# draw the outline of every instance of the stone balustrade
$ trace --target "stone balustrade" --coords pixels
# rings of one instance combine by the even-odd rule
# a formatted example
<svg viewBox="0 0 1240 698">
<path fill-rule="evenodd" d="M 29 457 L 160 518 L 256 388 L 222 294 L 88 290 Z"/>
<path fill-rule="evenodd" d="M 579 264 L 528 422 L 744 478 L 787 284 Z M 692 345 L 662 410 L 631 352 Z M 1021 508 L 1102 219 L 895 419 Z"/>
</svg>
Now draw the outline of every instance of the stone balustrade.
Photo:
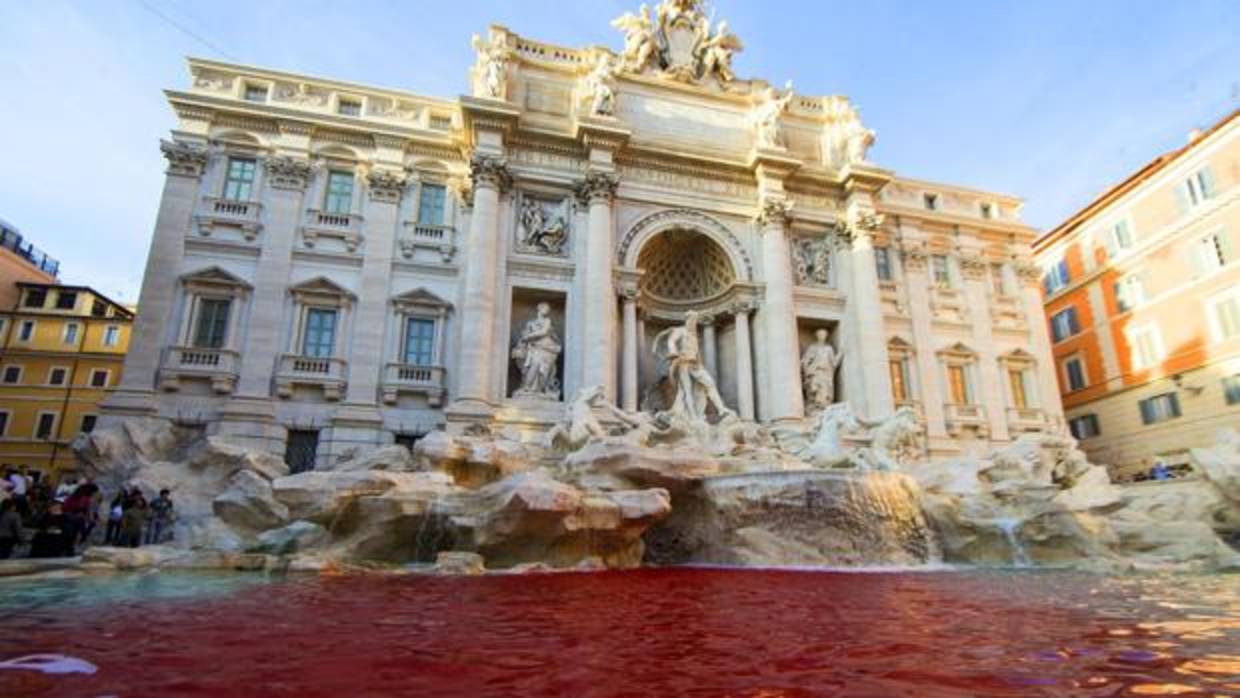
<svg viewBox="0 0 1240 698">
<path fill-rule="evenodd" d="M 1018 408 L 1012 407 L 1007 409 L 1007 419 L 1009 426 L 1013 433 L 1045 431 L 1048 425 L 1048 421 L 1045 411 L 1040 408 Z"/>
<path fill-rule="evenodd" d="M 219 394 L 231 394 L 235 389 L 238 376 L 240 356 L 238 352 L 228 349 L 179 346 L 172 346 L 165 350 L 163 361 L 159 371 L 159 385 L 162 390 L 175 391 L 180 389 L 182 380 L 189 379 L 208 380 L 211 384 L 213 391 Z"/>
<path fill-rule="evenodd" d="M 325 239 L 341 241 L 348 253 L 356 252 L 363 239 L 362 231 L 363 217 L 357 214 L 330 213 L 312 209 L 306 212 L 305 224 L 300 227 L 301 240 L 304 247 L 313 249 L 319 245 L 320 241 Z"/>
<path fill-rule="evenodd" d="M 958 435 L 966 429 L 972 429 L 988 433 L 989 429 L 986 409 L 983 405 L 969 404 L 955 404 L 949 403 L 945 406 L 945 419 L 948 432 L 954 436 Z"/>
<path fill-rule="evenodd" d="M 277 396 L 286 399 L 292 397 L 295 386 L 309 386 L 322 388 L 326 400 L 339 400 L 343 395 L 347 384 L 348 362 L 344 359 L 333 357 L 316 357 L 291 354 L 284 354 L 279 359 L 275 380 Z"/>
<path fill-rule="evenodd" d="M 210 236 L 217 227 L 224 226 L 238 228 L 247 240 L 254 240 L 262 228 L 261 216 L 262 204 L 256 201 L 243 201 L 214 197 L 204 197 L 195 218 L 200 236 Z"/>
<path fill-rule="evenodd" d="M 403 224 L 404 234 L 397 240 L 402 254 L 407 259 L 414 257 L 418 249 L 428 249 L 438 252 L 444 262 L 450 261 L 454 255 L 456 250 L 454 226 L 447 225 L 425 224 L 408 221 Z"/>
<path fill-rule="evenodd" d="M 430 366 L 399 363 L 390 363 L 386 365 L 381 387 L 383 399 L 386 404 L 395 404 L 400 394 L 420 394 L 425 395 L 430 406 L 436 407 L 442 404 L 445 393 L 445 368 L 441 366 Z"/>
</svg>

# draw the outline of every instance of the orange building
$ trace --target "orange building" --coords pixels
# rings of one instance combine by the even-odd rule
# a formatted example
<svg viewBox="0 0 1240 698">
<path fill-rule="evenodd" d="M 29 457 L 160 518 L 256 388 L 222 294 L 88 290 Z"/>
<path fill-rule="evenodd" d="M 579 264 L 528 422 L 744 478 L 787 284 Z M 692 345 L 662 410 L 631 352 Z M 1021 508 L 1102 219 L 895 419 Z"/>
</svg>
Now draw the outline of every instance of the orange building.
<svg viewBox="0 0 1240 698">
<path fill-rule="evenodd" d="M 1035 257 L 1043 269 L 1044 305 L 1050 328 L 1061 393 L 1070 428 L 1092 461 L 1107 464 L 1116 480 L 1142 478 L 1157 461 L 1180 470 L 1192 468 L 1189 448 L 1211 445 L 1219 427 L 1240 427 L 1240 263 L 1240 113 L 1238 109 L 1205 132 L 1193 132 L 1186 146 L 1158 157 L 1034 242 Z"/>
</svg>

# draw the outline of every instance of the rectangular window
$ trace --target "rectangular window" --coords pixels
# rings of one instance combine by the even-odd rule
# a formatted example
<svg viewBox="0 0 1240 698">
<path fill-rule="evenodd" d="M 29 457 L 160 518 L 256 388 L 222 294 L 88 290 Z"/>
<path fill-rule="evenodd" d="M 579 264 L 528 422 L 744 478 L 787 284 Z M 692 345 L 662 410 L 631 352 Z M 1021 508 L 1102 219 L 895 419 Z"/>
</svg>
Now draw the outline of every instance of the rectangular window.
<svg viewBox="0 0 1240 698">
<path fill-rule="evenodd" d="M 923 196 L 923 203 L 926 210 L 933 211 L 937 210 L 938 204 L 938 195 L 931 193 L 925 193 Z"/>
<path fill-rule="evenodd" d="M 289 429 L 287 436 L 285 458 L 285 463 L 289 466 L 290 472 L 294 474 L 313 470 L 315 466 L 319 436 L 319 430 L 297 430 Z"/>
<path fill-rule="evenodd" d="M 876 275 L 880 281 L 891 281 L 893 277 L 891 263 L 890 250 L 886 247 L 874 247 Z"/>
<path fill-rule="evenodd" d="M 1052 337 L 1055 342 L 1059 342 L 1078 333 L 1080 329 L 1075 307 L 1071 306 L 1053 315 L 1051 319 Z"/>
<path fill-rule="evenodd" d="M 1072 357 L 1064 361 L 1064 370 L 1067 380 L 1068 388 L 1070 392 L 1081 390 L 1087 387 L 1087 383 L 1083 363 L 1079 357 Z"/>
<path fill-rule="evenodd" d="M 1212 172 L 1208 167 L 1194 172 L 1181 184 L 1179 192 L 1182 208 L 1186 209 L 1198 206 L 1215 196 L 1215 190 Z"/>
<path fill-rule="evenodd" d="M 72 310 L 75 308 L 77 301 L 77 292 L 62 291 L 57 294 L 57 297 L 55 307 L 62 310 Z"/>
<path fill-rule="evenodd" d="M 451 117 L 440 115 L 431 115 L 429 121 L 429 125 L 431 129 L 442 130 L 450 130 L 452 125 Z"/>
<path fill-rule="evenodd" d="M 1173 392 L 1154 396 L 1140 401 L 1139 406 L 1143 423 L 1148 425 L 1180 417 L 1181 413 L 1177 394 Z"/>
<path fill-rule="evenodd" d="M 225 299 L 201 298 L 198 302 L 198 306 L 192 346 L 200 348 L 221 348 L 225 346 L 227 329 L 230 312 L 231 300 Z"/>
<path fill-rule="evenodd" d="M 1219 341 L 1229 340 L 1240 336 L 1240 293 L 1234 292 L 1229 295 L 1212 301 L 1211 305 L 1216 336 Z"/>
<path fill-rule="evenodd" d="M 1043 278 L 1044 293 L 1048 296 L 1052 295 L 1061 289 L 1067 286 L 1070 281 L 1070 277 L 1066 260 L 1060 259 L 1055 263 L 1048 267 Z"/>
<path fill-rule="evenodd" d="M 1233 405 L 1240 404 L 1240 374 L 1236 374 L 1223 379 L 1223 385 L 1225 400 L 1227 405 Z"/>
<path fill-rule="evenodd" d="M 1069 427 L 1073 437 L 1078 440 L 1082 440 L 1100 435 L 1099 423 L 1096 415 L 1091 413 L 1069 419 Z"/>
<path fill-rule="evenodd" d="M 948 260 L 945 255 L 932 255 L 931 259 L 933 278 L 936 285 L 942 288 L 951 288 L 951 275 Z"/>
<path fill-rule="evenodd" d="M 911 398 L 909 374 L 909 368 L 907 359 L 900 358 L 889 361 L 889 369 L 892 388 L 893 399 L 897 404 L 910 402 Z"/>
<path fill-rule="evenodd" d="M 1000 263 L 992 263 L 990 266 L 990 271 L 993 291 L 996 296 L 1004 296 L 1008 295 L 1008 288 L 1004 272 L 1004 265 Z"/>
<path fill-rule="evenodd" d="M 1199 239 L 1191 251 L 1194 273 L 1199 276 L 1210 274 L 1229 264 L 1233 259 L 1230 242 L 1225 231 L 1219 231 Z"/>
<path fill-rule="evenodd" d="M 967 373 L 966 366 L 957 364 L 948 366 L 949 387 L 952 404 L 963 405 L 967 405 L 972 404 L 971 399 L 971 393 Z"/>
<path fill-rule="evenodd" d="M 40 412 L 37 419 L 36 427 L 34 437 L 37 440 L 47 441 L 53 439 L 57 416 L 56 412 Z"/>
<path fill-rule="evenodd" d="M 90 414 L 82 416 L 80 431 L 84 433 L 89 433 L 93 431 L 97 422 L 97 415 Z"/>
<path fill-rule="evenodd" d="M 32 339 L 35 327 L 35 321 L 31 320 L 23 320 L 19 329 L 19 340 L 26 343 Z"/>
<path fill-rule="evenodd" d="M 1145 302 L 1146 298 L 1143 282 L 1141 276 L 1137 274 L 1131 274 L 1116 282 L 1114 286 L 1118 311 L 1125 312 L 1134 308 Z"/>
<path fill-rule="evenodd" d="M 77 342 L 79 327 L 78 323 L 67 323 L 64 328 L 63 335 L 63 344 L 73 344 Z"/>
<path fill-rule="evenodd" d="M 418 215 L 418 223 L 424 225 L 443 225 L 445 218 L 444 213 L 446 194 L 446 189 L 443 185 L 425 184 L 420 188 Z"/>
<path fill-rule="evenodd" d="M 333 356 L 334 342 L 337 314 L 335 310 L 318 308 L 309 308 L 306 314 L 302 352 L 304 356 L 327 358 Z"/>
<path fill-rule="evenodd" d="M 1126 220 L 1122 220 L 1115 223 L 1111 228 L 1109 232 L 1108 249 L 1109 256 L 1116 257 L 1129 250 L 1133 247 L 1134 241 Z"/>
<path fill-rule="evenodd" d="M 1156 326 L 1145 326 L 1132 330 L 1129 334 L 1129 342 L 1131 346 L 1131 354 L 1135 368 L 1141 369 L 1151 367 L 1163 358 Z"/>
<path fill-rule="evenodd" d="M 92 302 L 91 315 L 95 317 L 105 317 L 107 312 L 107 305 L 103 300 L 96 299 Z"/>
<path fill-rule="evenodd" d="M 404 362 L 411 365 L 424 366 L 433 365 L 434 357 L 434 344 L 435 324 L 433 320 L 421 318 L 408 318 L 406 322 L 405 349 Z"/>
<path fill-rule="evenodd" d="M 9 413 L 5 411 L 0 411 L 0 437 L 6 436 L 7 432 L 7 427 L 9 419 Z"/>
<path fill-rule="evenodd" d="M 110 376 L 110 372 L 102 369 L 96 369 L 92 371 L 90 382 L 91 387 L 98 388 L 102 388 L 106 387 Z"/>
<path fill-rule="evenodd" d="M 50 369 L 48 377 L 48 384 L 54 386 L 59 386 L 64 385 L 67 375 L 67 369 L 59 367 Z"/>
<path fill-rule="evenodd" d="M 2 382 L 5 384 L 17 384 L 20 382 L 22 371 L 22 367 L 18 366 L 6 366 L 3 371 Z"/>
<path fill-rule="evenodd" d="M 39 288 L 31 288 L 26 291 L 23 306 L 29 308 L 43 308 L 45 304 L 47 296 L 47 290 Z"/>
<path fill-rule="evenodd" d="M 1009 379 L 1011 386 L 1013 401 L 1013 406 L 1019 409 L 1027 409 L 1032 406 L 1031 395 L 1031 386 L 1029 383 L 1029 372 L 1023 369 L 1011 369 L 1009 372 Z"/>
<path fill-rule="evenodd" d="M 248 158 L 229 158 L 227 168 L 222 198 L 226 200 L 242 202 L 251 200 L 256 170 L 256 160 Z"/>
<path fill-rule="evenodd" d="M 987 219 L 993 218 L 993 208 L 992 204 L 983 201 L 980 205 L 980 209 L 982 218 Z"/>
<path fill-rule="evenodd" d="M 103 342 L 105 346 L 113 347 L 117 345 L 119 341 L 120 327 L 114 325 L 110 325 L 105 328 L 104 338 Z"/>
<path fill-rule="evenodd" d="M 268 90 L 266 86 L 251 84 L 245 84 L 244 99 L 251 102 L 266 103 L 268 95 Z"/>
<path fill-rule="evenodd" d="M 329 170 L 323 210 L 327 213 L 345 215 L 351 213 L 354 182 L 353 172 Z"/>
<path fill-rule="evenodd" d="M 357 117 L 361 115 L 362 106 L 360 102 L 353 100 L 341 99 L 338 103 L 338 114 Z"/>
</svg>

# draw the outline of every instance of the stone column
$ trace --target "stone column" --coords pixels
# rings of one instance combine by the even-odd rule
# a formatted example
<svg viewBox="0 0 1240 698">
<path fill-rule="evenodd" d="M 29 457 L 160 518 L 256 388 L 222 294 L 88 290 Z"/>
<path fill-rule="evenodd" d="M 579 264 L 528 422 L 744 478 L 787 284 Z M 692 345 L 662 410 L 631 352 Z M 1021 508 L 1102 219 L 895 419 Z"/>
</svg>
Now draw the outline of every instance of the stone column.
<svg viewBox="0 0 1240 698">
<path fill-rule="evenodd" d="M 613 258 L 612 205 L 618 183 L 616 176 L 602 172 L 590 172 L 577 191 L 579 200 L 588 207 L 588 228 L 586 234 L 582 293 L 583 305 L 582 386 L 602 385 L 607 399 L 615 400 L 615 348 L 613 339 L 615 323 L 615 294 L 612 277 Z"/>
<path fill-rule="evenodd" d="M 1030 351 L 1037 359 L 1038 385 L 1040 405 L 1055 428 L 1061 431 L 1065 429 L 1063 404 L 1060 396 L 1056 365 L 1051 345 L 1040 283 L 1041 271 L 1032 261 L 1019 264 L 1016 271 L 1020 282 L 1019 288 L 1025 299 L 1025 312 L 1029 329 Z"/>
<path fill-rule="evenodd" d="M 392 261 L 400 204 L 406 181 L 404 173 L 385 170 L 372 170 L 365 178 L 368 195 L 365 199 L 361 280 L 356 309 L 352 314 L 348 336 L 351 340 L 347 388 L 344 402 L 333 414 L 332 442 L 328 449 L 328 455 L 338 455 L 349 447 L 368 441 L 377 446 L 382 442 L 383 413 L 378 409 L 380 380 L 387 355 L 384 341 L 388 318 Z M 342 354 L 341 349 L 345 339 L 343 335 L 337 339 L 337 355 Z"/>
<path fill-rule="evenodd" d="M 639 403 L 638 392 L 638 353 L 639 347 L 637 313 L 637 294 L 634 288 L 632 292 L 626 291 L 623 297 L 623 367 L 622 406 L 625 411 L 636 411 Z"/>
<path fill-rule="evenodd" d="M 737 410 L 740 417 L 748 422 L 755 419 L 753 382 L 752 354 L 748 314 L 753 308 L 748 304 L 738 304 L 733 309 L 735 323 L 736 359 Z M 800 396 L 799 386 L 796 394 Z"/>
<path fill-rule="evenodd" d="M 187 143 L 162 141 L 161 150 L 168 163 L 166 178 L 138 301 L 139 310 L 135 319 L 119 385 L 101 404 L 104 411 L 102 425 L 108 425 L 113 417 L 144 416 L 154 414 L 153 392 L 164 346 L 172 339 L 168 329 L 177 295 L 178 276 L 184 254 L 184 239 L 190 227 L 200 188 L 200 180 L 207 162 L 207 150 L 201 146 Z"/>
<path fill-rule="evenodd" d="M 803 415 L 798 339 L 797 335 L 790 250 L 786 232 L 791 206 L 785 199 L 769 198 L 764 203 L 757 220 L 761 230 L 765 289 L 764 303 L 761 311 L 765 343 L 765 359 L 770 383 L 764 386 L 765 419 L 773 423 L 799 420 Z"/>
<path fill-rule="evenodd" d="M 507 341 L 493 337 L 497 302 L 500 255 L 499 211 L 500 195 L 512 185 L 505 159 L 488 155 L 476 155 L 471 163 L 471 173 L 473 184 L 473 208 L 467 242 L 468 251 L 461 318 L 462 328 L 458 367 L 458 402 L 488 411 L 496 398 L 492 393 L 492 357 L 497 345 L 505 352 Z"/>
<path fill-rule="evenodd" d="M 870 419 L 882 419 L 894 412 L 887 361 L 886 340 L 883 324 L 883 315 L 874 258 L 873 237 L 878 221 L 871 211 L 857 209 L 850 212 L 850 231 L 852 236 L 851 267 L 852 294 L 848 301 L 852 305 L 856 336 L 854 345 L 860 348 L 859 356 L 853 359 L 859 362 L 864 389 L 861 411 Z"/>
<path fill-rule="evenodd" d="M 703 351 L 703 359 L 706 367 L 709 372 L 717 382 L 719 375 L 717 357 L 717 348 L 716 329 L 715 325 L 716 319 L 712 317 L 705 317 L 702 322 L 703 337 L 701 342 Z"/>
<path fill-rule="evenodd" d="M 907 291 L 912 328 L 916 367 L 917 394 L 920 399 L 928 435 L 932 446 L 948 439 L 945 422 L 944 401 L 941 388 L 940 368 L 934 351 L 935 341 L 933 333 L 926 251 L 918 247 L 903 248 L 901 264 Z"/>
<path fill-rule="evenodd" d="M 961 274 L 964 280 L 964 292 L 970 315 L 973 340 L 978 356 L 979 395 L 974 399 L 986 409 L 991 441 L 1007 441 L 1009 437 L 1006 392 L 1007 379 L 998 363 L 993 336 L 993 317 L 991 312 L 987 284 L 987 265 L 979 256 L 961 255 L 959 259 Z"/>
<path fill-rule="evenodd" d="M 260 240 L 261 244 L 245 337 L 242 341 L 240 375 L 237 392 L 221 410 L 218 433 L 239 445 L 280 454 L 283 450 L 284 433 L 274 422 L 274 408 L 271 394 L 273 377 L 279 357 L 286 345 L 281 339 L 294 248 L 302 211 L 304 190 L 311 173 L 310 162 L 297 158 L 281 156 L 269 159 L 266 164 L 270 185 L 264 206 L 266 221 Z"/>
</svg>

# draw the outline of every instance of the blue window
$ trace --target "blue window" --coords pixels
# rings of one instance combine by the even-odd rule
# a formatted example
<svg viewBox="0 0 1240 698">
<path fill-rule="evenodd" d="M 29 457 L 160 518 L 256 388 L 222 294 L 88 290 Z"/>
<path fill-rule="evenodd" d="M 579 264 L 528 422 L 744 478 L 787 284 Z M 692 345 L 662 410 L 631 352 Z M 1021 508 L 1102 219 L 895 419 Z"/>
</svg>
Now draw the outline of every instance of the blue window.
<svg viewBox="0 0 1240 698">
<path fill-rule="evenodd" d="M 326 195 L 323 209 L 326 213 L 347 215 L 351 212 L 354 181 L 354 177 L 351 172 L 343 171 L 330 171 L 328 175 Z"/>
<path fill-rule="evenodd" d="M 1182 416 L 1176 393 L 1172 392 L 1154 396 L 1140 401 L 1139 405 L 1143 423 L 1148 425 L 1164 421 Z"/>
<path fill-rule="evenodd" d="M 441 185 L 426 184 L 421 187 L 421 193 L 419 198 L 418 223 L 425 225 L 443 225 L 445 218 L 444 213 L 446 194 L 446 188 Z"/>
<path fill-rule="evenodd" d="M 1226 404 L 1231 405 L 1240 404 L 1240 374 L 1236 374 L 1223 379 L 1223 384 Z"/>
<path fill-rule="evenodd" d="M 335 310 L 316 308 L 312 308 L 307 311 L 305 327 L 303 338 L 303 355 L 312 357 L 327 358 L 333 355 L 337 314 Z"/>
<path fill-rule="evenodd" d="M 429 366 L 433 364 L 434 358 L 433 348 L 434 344 L 435 324 L 434 320 L 419 318 L 409 318 L 406 323 L 404 363 L 419 366 Z"/>
<path fill-rule="evenodd" d="M 1069 307 L 1052 316 L 1051 321 L 1052 331 L 1052 335 L 1055 342 L 1061 341 L 1078 333 L 1080 329 L 1075 307 Z"/>
<path fill-rule="evenodd" d="M 251 199 L 253 183 L 255 176 L 255 160 L 242 158 L 229 158 L 222 199 L 223 198 L 230 201 L 247 201 Z"/>
<path fill-rule="evenodd" d="M 1044 291 L 1047 296 L 1052 295 L 1067 285 L 1070 281 L 1070 277 L 1066 260 L 1061 259 L 1048 268 L 1043 278 Z"/>
</svg>

